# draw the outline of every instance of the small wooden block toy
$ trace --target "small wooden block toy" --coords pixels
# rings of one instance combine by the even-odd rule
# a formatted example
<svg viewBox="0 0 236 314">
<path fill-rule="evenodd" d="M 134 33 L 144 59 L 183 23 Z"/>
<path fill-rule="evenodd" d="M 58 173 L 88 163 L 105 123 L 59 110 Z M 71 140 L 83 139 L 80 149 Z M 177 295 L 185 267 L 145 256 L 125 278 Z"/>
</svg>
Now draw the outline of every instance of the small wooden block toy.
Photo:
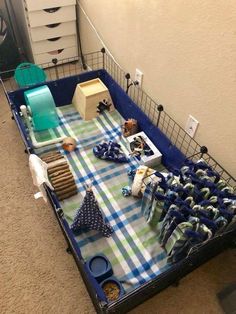
<svg viewBox="0 0 236 314">
<path fill-rule="evenodd" d="M 138 131 L 138 125 L 136 120 L 134 119 L 127 119 L 129 120 L 125 121 L 122 127 L 122 132 L 124 137 L 126 137 L 136 134 Z"/>
</svg>

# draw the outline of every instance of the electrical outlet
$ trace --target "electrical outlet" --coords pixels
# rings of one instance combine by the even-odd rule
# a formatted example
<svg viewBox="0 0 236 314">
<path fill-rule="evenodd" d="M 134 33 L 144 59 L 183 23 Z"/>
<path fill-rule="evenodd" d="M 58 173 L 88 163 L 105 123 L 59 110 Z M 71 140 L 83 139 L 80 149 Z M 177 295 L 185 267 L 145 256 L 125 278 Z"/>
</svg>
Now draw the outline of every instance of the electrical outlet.
<svg viewBox="0 0 236 314">
<path fill-rule="evenodd" d="M 138 69 L 137 68 L 135 72 L 135 76 L 134 80 L 137 81 L 140 87 L 142 86 L 143 77 L 143 73 Z"/>
<path fill-rule="evenodd" d="M 196 132 L 199 122 L 191 115 L 189 115 L 186 125 L 185 130 L 189 135 L 193 138 Z"/>
</svg>

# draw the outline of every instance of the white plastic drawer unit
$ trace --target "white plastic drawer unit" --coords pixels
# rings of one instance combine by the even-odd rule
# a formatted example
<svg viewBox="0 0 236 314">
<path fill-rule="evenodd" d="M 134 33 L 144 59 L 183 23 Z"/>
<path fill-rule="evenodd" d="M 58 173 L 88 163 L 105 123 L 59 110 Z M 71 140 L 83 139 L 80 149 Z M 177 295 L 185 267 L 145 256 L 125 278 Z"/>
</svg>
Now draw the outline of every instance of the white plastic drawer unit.
<svg viewBox="0 0 236 314">
<path fill-rule="evenodd" d="M 45 53 L 39 54 L 35 54 L 34 56 L 34 60 L 36 64 L 51 63 L 51 65 L 54 65 L 50 62 L 55 58 L 59 60 L 59 61 L 65 59 L 76 57 L 78 56 L 78 50 L 77 46 L 73 47 L 63 49 L 59 49 L 55 51 L 50 51 Z M 47 67 L 47 64 L 45 64 L 45 67 Z"/>
<path fill-rule="evenodd" d="M 76 15 L 75 8 L 74 4 L 69 6 L 59 7 L 54 7 L 54 8 L 35 11 L 28 12 L 28 16 L 30 25 L 30 27 L 36 27 L 50 24 L 59 23 L 63 22 L 76 20 Z"/>
<path fill-rule="evenodd" d="M 35 42 L 32 42 L 32 46 L 33 52 L 34 54 L 38 54 L 50 51 L 52 51 L 64 48 L 73 47 L 77 45 L 76 35 L 69 35 L 71 36 L 56 37 L 49 39 L 44 40 Z"/>
<path fill-rule="evenodd" d="M 66 35 L 76 34 L 76 25 L 75 21 L 68 21 L 70 22 L 57 23 L 36 27 L 30 29 L 32 42 L 33 41 L 40 41 L 45 39 L 54 38 L 60 36 L 68 36 Z"/>
<path fill-rule="evenodd" d="M 24 0 L 26 4 L 28 11 L 35 11 L 40 10 L 57 7 L 67 6 L 76 4 L 76 0 L 38 0 Z M 18 1 L 20 0 L 16 0 Z"/>
</svg>

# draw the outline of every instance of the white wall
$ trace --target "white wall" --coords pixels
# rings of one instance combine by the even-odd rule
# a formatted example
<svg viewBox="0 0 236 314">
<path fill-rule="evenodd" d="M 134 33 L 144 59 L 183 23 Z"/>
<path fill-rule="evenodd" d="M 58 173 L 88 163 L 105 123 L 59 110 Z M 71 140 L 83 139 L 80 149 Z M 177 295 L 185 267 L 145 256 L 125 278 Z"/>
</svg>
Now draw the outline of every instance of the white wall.
<svg viewBox="0 0 236 314">
<path fill-rule="evenodd" d="M 229 171 L 236 177 L 236 62 L 236 1 L 232 0 L 123 0 L 116 1 L 106 0 L 79 0 L 82 6 L 110 51 L 124 69 L 134 75 L 135 68 L 141 69 L 144 74 L 143 87 L 153 98 L 163 104 L 167 112 L 171 115 L 184 127 L 187 120 L 188 114 L 192 114 L 200 123 L 196 136 L 198 142 L 207 146 L 211 154 Z M 83 48 L 85 52 L 95 51 L 101 48 L 101 44 L 82 12 L 80 11 L 80 23 Z"/>
</svg>

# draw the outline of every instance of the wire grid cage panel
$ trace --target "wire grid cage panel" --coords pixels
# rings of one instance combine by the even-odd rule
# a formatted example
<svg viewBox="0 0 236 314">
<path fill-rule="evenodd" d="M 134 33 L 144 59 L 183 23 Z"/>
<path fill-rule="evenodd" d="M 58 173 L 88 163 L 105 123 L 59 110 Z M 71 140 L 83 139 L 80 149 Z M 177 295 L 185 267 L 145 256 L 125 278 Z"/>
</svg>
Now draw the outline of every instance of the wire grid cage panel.
<svg viewBox="0 0 236 314">
<path fill-rule="evenodd" d="M 87 66 L 87 69 L 84 69 L 82 61 L 80 57 L 74 57 L 61 60 L 57 62 L 57 59 L 52 59 L 52 62 L 40 64 L 38 66 L 43 69 L 46 75 L 46 81 L 50 81 L 67 77 L 80 74 L 81 73 L 90 70 L 97 70 L 103 68 L 103 56 L 100 51 L 89 53 L 84 56 L 84 61 Z M 14 79 L 15 69 L 10 70 L 6 71 L 0 73 L 0 76 L 2 80 L 4 88 L 6 92 L 17 90 L 19 87 Z M 53 62 L 54 66 L 51 66 Z M 23 70 L 26 71 L 26 69 Z"/>
<path fill-rule="evenodd" d="M 102 49 L 101 51 L 92 52 L 83 55 L 83 60 L 86 65 L 86 70 L 83 66 L 83 63 L 80 57 L 68 58 L 57 64 L 54 59 L 55 66 L 52 67 L 50 63 L 38 65 L 45 70 L 48 81 L 64 78 L 73 75 L 77 75 L 83 72 L 91 70 L 105 69 L 125 92 L 128 90 L 129 97 L 138 105 L 143 112 L 147 115 L 154 125 L 157 125 L 160 130 L 168 137 L 172 144 L 176 146 L 187 158 L 190 158 L 196 161 L 200 158 L 204 159 L 208 165 L 212 166 L 214 170 L 218 171 L 221 176 L 228 184 L 236 189 L 236 181 L 213 157 L 208 154 L 200 155 L 201 145 L 188 135 L 184 129 L 164 110 L 159 111 L 158 108 L 162 105 L 156 102 L 131 79 L 127 79 L 125 71 L 115 62 L 113 58 Z M 16 69 L 0 73 L 2 80 L 3 87 L 5 92 L 19 89 L 13 77 Z M 6 75 L 7 79 L 3 79 Z M 127 87 L 129 83 L 129 89 Z"/>
<path fill-rule="evenodd" d="M 222 179 L 223 179 L 231 186 L 236 190 L 236 181 L 212 156 L 207 153 L 203 154 L 200 153 L 202 146 L 187 133 L 165 110 L 158 111 L 158 107 L 163 105 L 156 102 L 144 91 L 138 86 L 137 86 L 133 80 L 130 80 L 130 87 L 128 88 L 128 92 L 130 97 L 150 119 L 154 125 L 157 125 L 160 130 L 168 137 L 172 144 L 176 146 L 186 157 L 196 161 L 203 158 L 208 165 L 209 165 L 220 174 Z M 104 68 L 121 87 L 125 91 L 127 91 L 127 83 L 126 74 L 112 58 L 111 56 L 105 53 L 104 62 Z"/>
</svg>

